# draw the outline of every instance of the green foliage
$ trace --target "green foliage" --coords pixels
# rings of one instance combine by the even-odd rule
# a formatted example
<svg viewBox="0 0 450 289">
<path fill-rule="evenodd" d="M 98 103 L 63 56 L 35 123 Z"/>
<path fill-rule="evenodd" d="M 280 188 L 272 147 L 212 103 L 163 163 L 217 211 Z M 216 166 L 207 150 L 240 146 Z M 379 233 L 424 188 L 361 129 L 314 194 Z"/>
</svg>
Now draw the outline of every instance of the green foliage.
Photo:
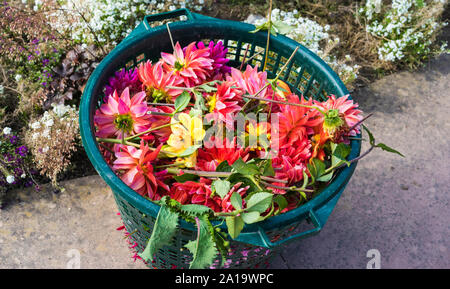
<svg viewBox="0 0 450 289">
<path fill-rule="evenodd" d="M 379 143 L 377 144 L 375 143 L 375 139 L 373 135 L 368 128 L 364 125 L 363 126 L 364 130 L 368 133 L 369 137 L 369 143 L 374 147 L 378 147 L 385 151 L 397 154 L 403 157 L 405 157 L 403 154 L 396 150 L 390 147 L 383 143 Z"/>
<path fill-rule="evenodd" d="M 193 260 L 190 264 L 190 269 L 201 269 L 208 268 L 213 262 L 218 252 L 215 246 L 214 240 L 212 236 L 214 234 L 214 230 L 209 220 L 204 216 L 196 217 L 195 219 L 197 226 L 198 233 L 197 234 L 197 239 L 194 241 L 190 241 L 184 246 L 191 252 L 193 256 Z"/>
<path fill-rule="evenodd" d="M 178 222 L 179 216 L 178 214 L 170 210 L 168 206 L 163 204 L 158 214 L 151 236 L 144 251 L 139 254 L 142 259 L 146 261 L 152 261 L 155 254 L 160 249 L 165 245 L 169 245 L 171 243 L 172 239 L 176 232 L 178 226 Z"/>
<path fill-rule="evenodd" d="M 217 193 L 220 197 L 222 199 L 225 197 L 230 190 L 231 186 L 231 184 L 229 181 L 218 179 L 213 182 L 211 188 L 213 193 Z"/>
<path fill-rule="evenodd" d="M 226 218 L 226 223 L 228 230 L 229 235 L 234 239 L 239 235 L 242 230 L 244 226 L 244 222 L 241 216 L 229 216 L 227 217 Z"/>
<path fill-rule="evenodd" d="M 252 195 L 251 196 L 248 200 L 247 203 L 247 210 L 250 211 L 255 211 L 261 213 L 265 212 L 268 209 L 272 202 L 273 195 L 274 194 L 265 192 L 260 192 L 262 193 L 256 193 Z"/>
<path fill-rule="evenodd" d="M 183 111 L 188 105 L 191 99 L 191 96 L 189 92 L 187 91 L 183 91 L 175 100 L 175 104 L 174 102 L 175 108 L 175 113 Z"/>
</svg>

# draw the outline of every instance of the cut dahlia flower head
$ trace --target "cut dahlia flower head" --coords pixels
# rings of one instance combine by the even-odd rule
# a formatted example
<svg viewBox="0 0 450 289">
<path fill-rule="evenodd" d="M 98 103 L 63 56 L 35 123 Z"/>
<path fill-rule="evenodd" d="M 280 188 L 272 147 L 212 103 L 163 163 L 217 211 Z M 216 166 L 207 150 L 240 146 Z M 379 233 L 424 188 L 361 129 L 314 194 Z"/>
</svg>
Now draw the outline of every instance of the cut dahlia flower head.
<svg viewBox="0 0 450 289">
<path fill-rule="evenodd" d="M 102 151 L 111 167 L 127 185 L 141 195 L 155 201 L 167 196 L 183 205 L 192 204 L 207 206 L 218 215 L 237 216 L 250 210 L 253 205 L 252 195 L 269 193 L 271 201 L 258 212 L 250 222 L 293 209 L 305 202 L 315 191 L 317 182 L 327 183 L 332 179 L 334 170 L 352 161 L 346 159 L 350 152 L 349 139 L 360 133 L 362 113 L 357 104 L 347 96 L 339 97 L 331 95 L 324 101 L 315 100 L 296 95 L 286 83 L 277 78 L 273 81 L 267 79 L 267 73 L 249 65 L 242 71 L 228 66 L 227 49 L 222 42 L 210 42 L 207 47 L 203 42 L 191 43 L 184 48 L 177 42 L 172 53 L 161 53 L 161 60 L 154 62 L 148 61 L 141 63 L 136 69 L 122 70 L 109 80 L 104 101 L 95 113 L 94 120 L 98 140 L 102 145 Z M 244 107 L 247 118 L 244 122 L 242 130 L 234 131 Z M 251 113 L 260 116 L 259 122 L 248 117 Z M 381 144 L 377 145 L 370 134 L 371 146 L 388 147 Z M 258 140 L 253 144 L 249 144 L 251 139 Z M 263 112 L 266 119 L 260 120 Z M 252 105 L 247 105 L 251 99 Z"/>
</svg>

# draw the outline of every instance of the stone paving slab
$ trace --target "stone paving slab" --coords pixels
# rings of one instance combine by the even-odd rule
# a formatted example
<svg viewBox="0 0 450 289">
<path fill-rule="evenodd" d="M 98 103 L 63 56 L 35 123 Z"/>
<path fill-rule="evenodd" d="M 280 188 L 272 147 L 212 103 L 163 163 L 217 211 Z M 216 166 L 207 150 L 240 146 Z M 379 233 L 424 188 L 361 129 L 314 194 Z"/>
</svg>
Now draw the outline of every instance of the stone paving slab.
<svg viewBox="0 0 450 289">
<path fill-rule="evenodd" d="M 443 55 L 419 72 L 402 72 L 388 76 L 359 91 L 353 96 L 367 113 L 374 113 L 367 123 L 379 141 L 390 145 L 405 154 L 406 159 L 376 150 L 359 163 L 354 175 L 321 233 L 313 237 L 289 244 L 272 263 L 271 268 L 366 268 L 368 260 L 367 252 L 375 248 L 380 254 L 381 268 L 450 268 L 450 226 L 449 186 L 450 182 L 450 55 Z M 65 268 L 72 259 L 66 254 L 72 249 L 80 251 L 81 268 L 145 268 L 141 262 L 133 262 L 122 233 L 114 230 L 121 225 L 111 191 L 97 175 L 64 182 L 67 191 L 54 195 L 48 187 L 39 193 L 29 190 L 17 191 L 6 209 L 0 212 L 0 268 Z"/>
</svg>

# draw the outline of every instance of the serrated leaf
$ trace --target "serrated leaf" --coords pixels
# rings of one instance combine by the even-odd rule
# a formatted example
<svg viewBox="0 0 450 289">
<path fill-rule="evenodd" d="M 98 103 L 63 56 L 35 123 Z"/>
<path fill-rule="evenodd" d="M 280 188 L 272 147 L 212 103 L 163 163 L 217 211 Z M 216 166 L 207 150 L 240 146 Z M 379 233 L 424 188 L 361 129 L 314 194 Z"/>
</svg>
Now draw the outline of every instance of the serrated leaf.
<svg viewBox="0 0 450 289">
<path fill-rule="evenodd" d="M 230 201 L 232 205 L 235 209 L 242 209 L 242 198 L 240 194 L 236 192 L 235 192 L 231 195 L 230 200 Z"/>
<path fill-rule="evenodd" d="M 222 200 L 226 195 L 227 195 L 230 190 L 231 186 L 231 184 L 229 181 L 218 179 L 212 183 L 212 187 L 213 191 L 219 195 Z"/>
<path fill-rule="evenodd" d="M 215 213 L 209 207 L 202 205 L 192 204 L 188 204 L 186 205 L 182 205 L 181 207 L 181 211 L 184 213 L 194 217 L 194 216 L 199 217 L 203 215 L 207 215 Z"/>
<path fill-rule="evenodd" d="M 171 211 L 164 203 L 161 207 L 154 225 L 152 233 L 150 238 L 144 251 L 138 255 L 147 262 L 152 261 L 154 256 L 157 252 L 160 249 L 164 246 L 170 244 L 177 230 L 179 214 Z"/>
<path fill-rule="evenodd" d="M 375 146 L 378 147 L 385 151 L 397 154 L 403 157 L 406 157 L 398 151 L 382 143 L 379 143 Z"/>
<path fill-rule="evenodd" d="M 257 166 L 254 164 L 247 164 L 240 158 L 234 162 L 232 166 L 235 171 L 243 175 L 255 175 L 259 174 L 259 170 Z"/>
<path fill-rule="evenodd" d="M 199 178 L 198 175 L 197 175 L 186 173 L 183 174 L 178 176 L 173 176 L 174 179 L 179 183 L 183 183 L 187 181 L 198 181 Z"/>
<path fill-rule="evenodd" d="M 273 194 L 265 192 L 259 192 L 261 193 L 256 193 L 251 196 L 248 200 L 247 205 L 247 211 L 255 211 L 261 213 L 265 212 L 269 207 L 272 202 Z"/>
<path fill-rule="evenodd" d="M 226 217 L 226 223 L 228 230 L 229 235 L 234 239 L 239 235 L 242 230 L 244 226 L 244 222 L 240 216 L 239 217 L 235 216 L 228 216 L 230 217 Z"/>
<path fill-rule="evenodd" d="M 190 241 L 184 246 L 193 254 L 193 259 L 190 264 L 190 269 L 202 269 L 209 268 L 213 262 L 216 257 L 218 252 L 216 248 L 211 234 L 210 227 L 209 220 L 203 216 L 199 218 L 195 218 L 197 226 L 197 239 L 194 241 Z"/>
<path fill-rule="evenodd" d="M 245 224 L 251 224 L 259 221 L 262 219 L 259 212 L 254 211 L 250 212 L 242 213 L 241 216 Z"/>
</svg>

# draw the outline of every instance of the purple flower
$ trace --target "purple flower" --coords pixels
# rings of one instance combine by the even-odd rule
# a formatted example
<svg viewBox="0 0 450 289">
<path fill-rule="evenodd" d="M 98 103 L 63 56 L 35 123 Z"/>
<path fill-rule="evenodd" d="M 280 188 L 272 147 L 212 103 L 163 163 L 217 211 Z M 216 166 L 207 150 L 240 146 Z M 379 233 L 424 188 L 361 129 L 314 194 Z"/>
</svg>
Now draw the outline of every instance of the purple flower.
<svg viewBox="0 0 450 289">
<path fill-rule="evenodd" d="M 43 59 L 43 61 L 42 62 L 44 66 L 48 64 L 49 63 L 49 59 Z"/>
<path fill-rule="evenodd" d="M 28 152 L 28 148 L 25 146 L 21 146 L 15 149 L 16 153 L 17 154 L 21 156 L 24 157 L 26 156 Z"/>
<path fill-rule="evenodd" d="M 15 144 L 17 143 L 18 137 L 14 135 L 12 135 L 9 139 L 10 143 L 14 145 Z"/>
<path fill-rule="evenodd" d="M 221 74 L 230 73 L 231 69 L 232 68 L 226 65 L 226 64 L 230 60 L 226 58 L 226 55 L 228 51 L 228 49 L 224 47 L 222 41 L 218 41 L 216 45 L 213 41 L 211 41 L 208 46 L 210 51 L 210 58 L 214 60 L 213 67 L 214 70 L 213 75 L 213 79 L 217 74 Z M 204 49 L 206 45 L 202 42 L 198 42 L 197 44 L 197 48 L 200 49 Z"/>
<path fill-rule="evenodd" d="M 129 88 L 131 96 L 138 92 L 142 91 L 142 83 L 139 79 L 137 69 L 127 71 L 124 67 L 121 71 L 116 72 L 114 77 L 109 78 L 109 84 L 105 86 L 105 96 L 111 95 L 116 89 L 119 96 L 127 86 Z"/>
</svg>

